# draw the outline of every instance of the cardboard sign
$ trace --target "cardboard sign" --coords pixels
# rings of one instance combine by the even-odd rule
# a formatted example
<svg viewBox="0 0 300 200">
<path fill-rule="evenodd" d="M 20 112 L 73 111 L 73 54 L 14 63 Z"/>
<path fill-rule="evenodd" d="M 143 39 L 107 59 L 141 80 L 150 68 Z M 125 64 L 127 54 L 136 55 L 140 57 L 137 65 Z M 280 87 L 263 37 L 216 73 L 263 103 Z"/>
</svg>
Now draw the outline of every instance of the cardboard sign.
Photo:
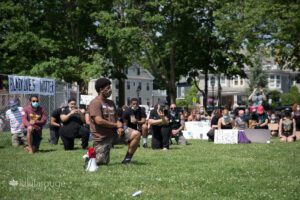
<svg viewBox="0 0 300 200">
<path fill-rule="evenodd" d="M 214 143 L 217 144 L 237 144 L 238 142 L 238 130 L 236 129 L 225 129 L 221 130 L 215 130 Z"/>
<path fill-rule="evenodd" d="M 49 79 L 33 77 L 25 76 L 16 76 L 10 75 L 8 76 L 9 84 L 9 93 L 12 94 L 31 94 L 50 95 L 54 95 L 55 93 L 55 80 L 53 79 Z"/>
<path fill-rule="evenodd" d="M 207 134 L 207 132 L 211 129 L 210 125 L 210 121 L 208 120 L 204 121 L 199 121 L 185 122 L 185 131 L 183 131 L 183 136 L 187 139 L 202 139 L 206 140 L 208 139 Z"/>
</svg>

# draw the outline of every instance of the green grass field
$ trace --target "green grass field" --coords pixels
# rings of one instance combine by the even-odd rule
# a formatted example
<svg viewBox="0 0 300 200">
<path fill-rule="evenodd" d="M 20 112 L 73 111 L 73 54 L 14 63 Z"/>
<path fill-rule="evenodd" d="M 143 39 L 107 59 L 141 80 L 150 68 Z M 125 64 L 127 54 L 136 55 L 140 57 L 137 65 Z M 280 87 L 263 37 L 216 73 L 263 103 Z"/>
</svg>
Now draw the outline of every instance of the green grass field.
<svg viewBox="0 0 300 200">
<path fill-rule="evenodd" d="M 65 152 L 62 145 L 52 146 L 47 143 L 48 132 L 44 132 L 44 136 L 39 153 L 32 155 L 25 153 L 22 148 L 11 148 L 9 135 L 0 134 L 0 199 L 85 199 L 89 200 L 98 199 L 226 199 L 256 199 L 300 199 L 300 141 L 292 144 L 279 143 L 278 138 L 273 138 L 269 144 L 223 145 L 217 145 L 206 141 L 190 140 L 190 145 L 184 147 L 172 145 L 170 151 L 157 151 L 139 148 L 134 156 L 132 164 L 124 166 L 120 164 L 127 150 L 127 146 L 117 145 L 111 152 L 111 160 L 109 166 L 102 166 L 97 172 L 91 173 L 85 172 L 83 168 L 83 150 L 79 149 L 69 152 Z M 133 197 L 132 193 L 142 190 L 141 196 Z M 75 146 L 79 147 L 80 141 L 78 140 Z"/>
</svg>

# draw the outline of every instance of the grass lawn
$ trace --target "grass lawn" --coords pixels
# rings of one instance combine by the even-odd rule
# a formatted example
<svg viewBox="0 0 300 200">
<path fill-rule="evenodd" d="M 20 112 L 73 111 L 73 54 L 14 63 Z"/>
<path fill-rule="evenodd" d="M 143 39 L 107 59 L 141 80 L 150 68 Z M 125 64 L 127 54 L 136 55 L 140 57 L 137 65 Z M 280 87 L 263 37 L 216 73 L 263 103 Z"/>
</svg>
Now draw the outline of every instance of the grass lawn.
<svg viewBox="0 0 300 200">
<path fill-rule="evenodd" d="M 64 199 L 85 199 L 89 200 L 110 199 L 210 199 L 264 199 L 300 199 L 300 141 L 290 144 L 280 143 L 277 138 L 273 138 L 270 144 L 220 145 L 198 140 L 190 140 L 190 145 L 183 147 L 174 144 L 169 151 L 157 151 L 139 148 L 133 158 L 132 164 L 125 166 L 120 164 L 127 150 L 127 146 L 117 145 L 111 152 L 111 160 L 109 166 L 101 166 L 97 172 L 91 173 L 85 172 L 83 168 L 84 163 L 82 156 L 85 152 L 81 149 L 65 152 L 62 145 L 51 146 L 47 142 L 48 132 L 44 131 L 44 136 L 39 153 L 32 155 L 25 153 L 22 148 L 11 148 L 10 143 L 10 138 L 8 134 L 0 133 L 0 199 L 44 199 Z M 133 193 L 140 190 L 142 191 L 141 195 L 132 198 Z M 79 148 L 80 141 L 78 140 L 75 145 Z"/>
</svg>

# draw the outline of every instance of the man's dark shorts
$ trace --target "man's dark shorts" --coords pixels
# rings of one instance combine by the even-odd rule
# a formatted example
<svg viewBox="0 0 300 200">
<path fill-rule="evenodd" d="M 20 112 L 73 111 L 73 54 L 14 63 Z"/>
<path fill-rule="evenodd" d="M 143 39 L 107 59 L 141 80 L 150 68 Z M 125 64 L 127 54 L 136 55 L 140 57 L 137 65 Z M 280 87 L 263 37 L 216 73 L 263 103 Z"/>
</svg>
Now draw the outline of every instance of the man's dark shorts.
<svg viewBox="0 0 300 200">
<path fill-rule="evenodd" d="M 104 140 L 100 142 L 98 141 L 94 141 L 93 145 L 96 153 L 96 161 L 97 165 L 106 165 L 109 163 L 110 159 L 110 150 L 114 141 L 114 138 L 116 137 L 108 137 L 110 138 L 105 138 Z M 118 140 L 118 143 L 122 143 L 127 144 L 130 142 L 130 139 L 134 130 L 135 129 L 127 128 L 124 132 L 124 134 L 120 137 L 117 136 Z"/>
</svg>

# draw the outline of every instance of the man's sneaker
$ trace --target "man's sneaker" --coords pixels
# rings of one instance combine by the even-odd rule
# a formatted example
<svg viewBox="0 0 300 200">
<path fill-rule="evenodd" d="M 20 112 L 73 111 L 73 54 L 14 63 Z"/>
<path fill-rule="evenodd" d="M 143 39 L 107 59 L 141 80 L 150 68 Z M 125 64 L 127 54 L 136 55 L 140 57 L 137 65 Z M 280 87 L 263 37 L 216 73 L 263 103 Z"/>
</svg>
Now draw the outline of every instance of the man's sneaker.
<svg viewBox="0 0 300 200">
<path fill-rule="evenodd" d="M 143 147 L 143 148 L 147 148 L 148 147 L 146 142 L 145 144 L 144 142 Z"/>
<path fill-rule="evenodd" d="M 165 147 L 164 146 L 163 150 L 166 151 L 169 149 Z"/>
<path fill-rule="evenodd" d="M 125 164 L 129 164 L 131 161 L 131 159 L 125 159 L 120 163 Z"/>
</svg>

